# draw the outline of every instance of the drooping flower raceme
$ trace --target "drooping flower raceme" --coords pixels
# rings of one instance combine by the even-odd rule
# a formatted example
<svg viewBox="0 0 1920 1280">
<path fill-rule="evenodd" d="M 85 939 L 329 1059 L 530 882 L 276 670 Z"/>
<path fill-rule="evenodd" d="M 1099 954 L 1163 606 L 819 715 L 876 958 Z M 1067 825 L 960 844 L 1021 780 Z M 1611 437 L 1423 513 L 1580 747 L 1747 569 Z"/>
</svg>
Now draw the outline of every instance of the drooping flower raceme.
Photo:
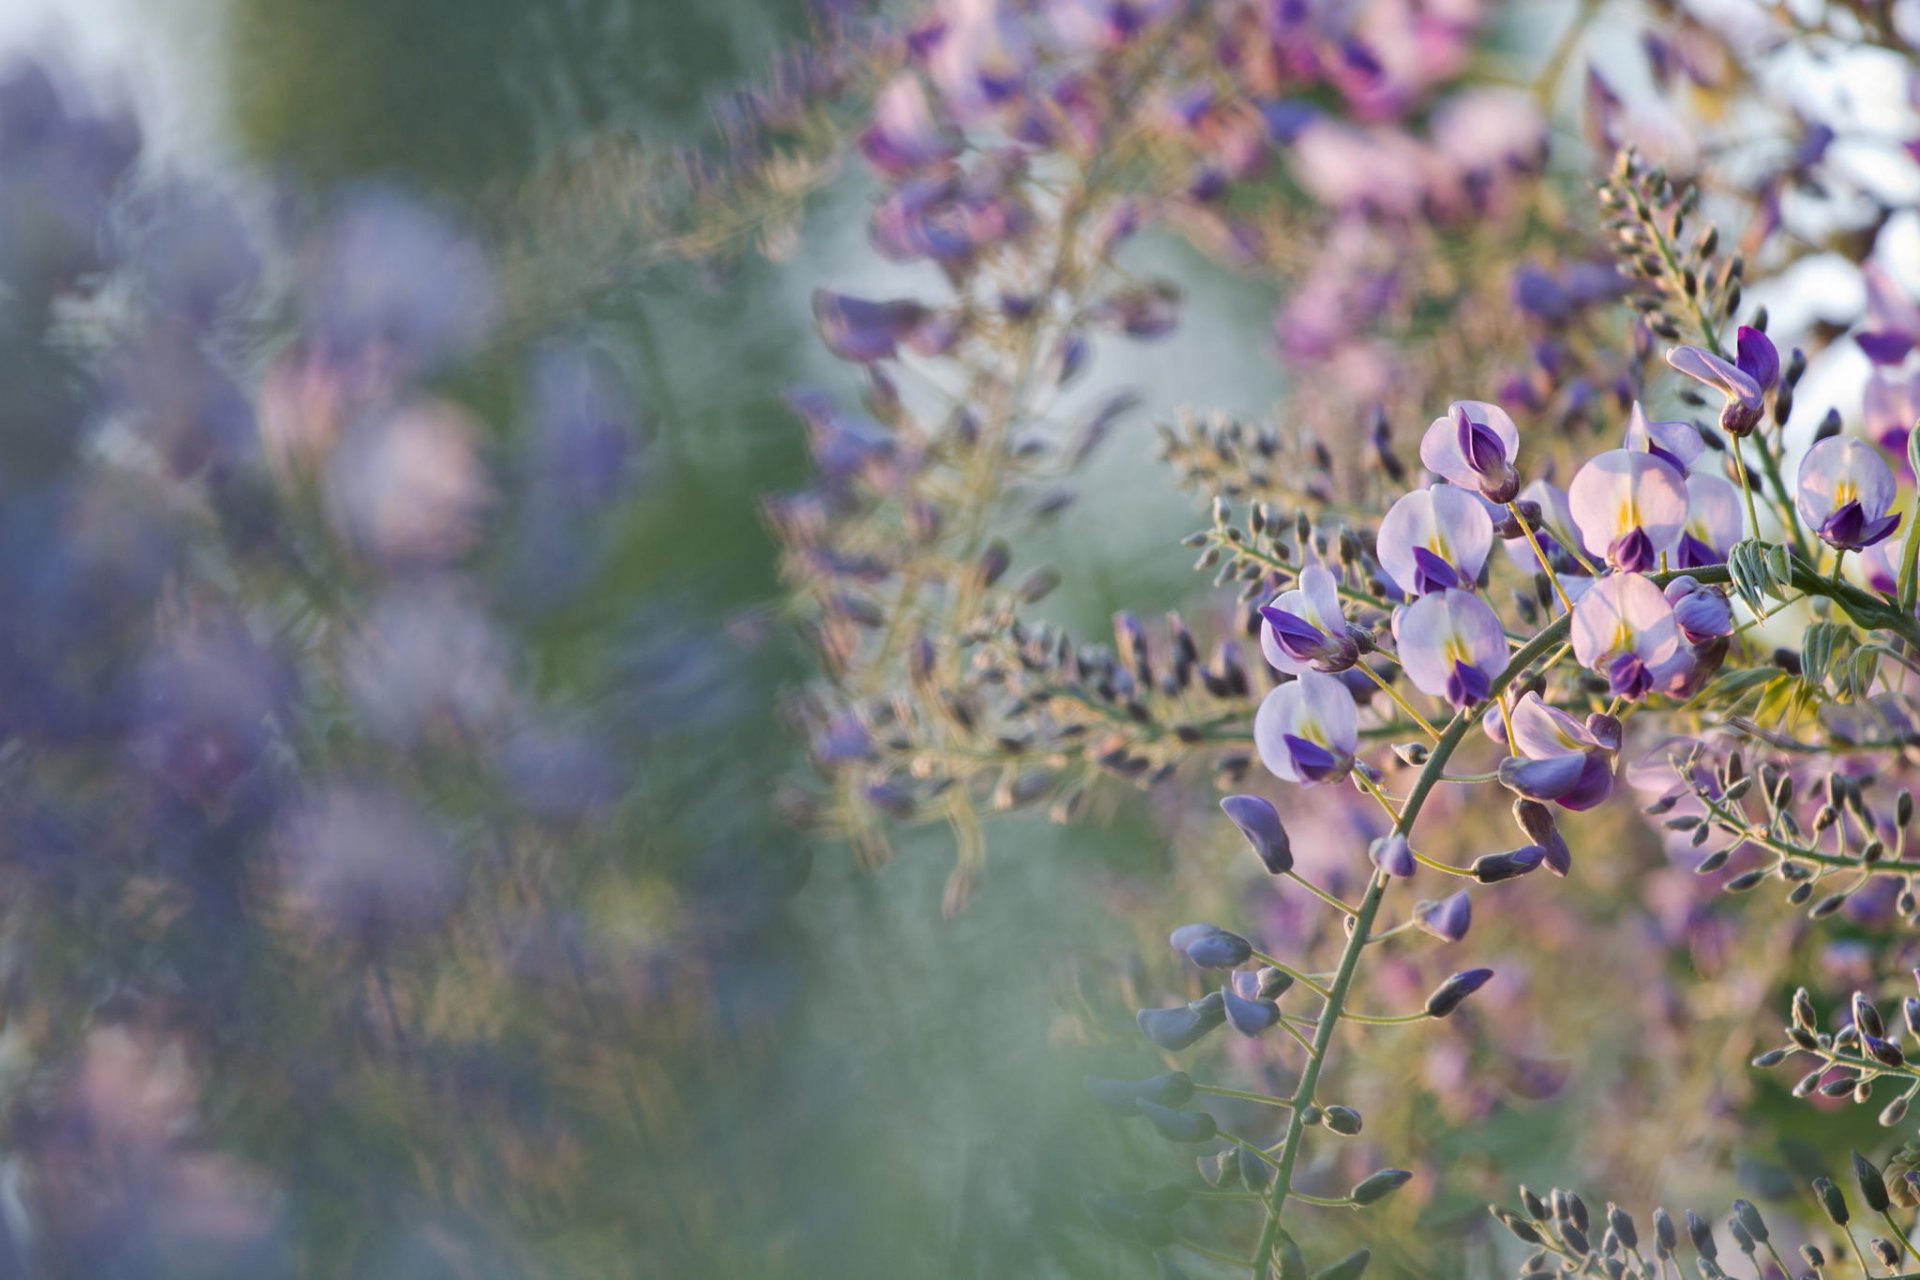
<svg viewBox="0 0 1920 1280">
<path fill-rule="evenodd" d="M 1687 490 L 1681 472 L 1652 453 L 1618 449 L 1599 454 L 1579 470 L 1569 489 L 1569 506 L 1588 550 L 1629 574 L 1657 568 L 1660 553 L 1676 549 L 1688 512 Z"/>
<path fill-rule="evenodd" d="M 1900 522 L 1899 514 L 1888 514 L 1897 493 L 1893 474 L 1881 454 L 1866 442 L 1851 437 L 1833 437 L 1815 444 L 1802 459 L 1794 500 L 1803 519 L 1825 542 L 1841 550 L 1857 550 L 1887 539 Z"/>
<path fill-rule="evenodd" d="M 1407 494 L 1395 502 L 1380 524 L 1376 548 L 1382 568 L 1405 595 L 1415 596 L 1469 585 L 1477 579 L 1493 543 L 1493 523 L 1482 500 L 1470 491 L 1445 483 Z"/>
<path fill-rule="evenodd" d="M 1612 754 L 1585 725 L 1566 712 L 1545 702 L 1537 692 L 1530 691 L 1517 700 L 1511 715 L 1514 747 L 1520 754 L 1501 765 L 1501 782 L 1527 798 L 1555 802 L 1570 810 L 1588 810 L 1608 798 L 1613 786 Z"/>
<path fill-rule="evenodd" d="M 1684 421 L 1654 421 L 1647 418 L 1640 403 L 1636 400 L 1631 408 L 1624 446 L 1630 450 L 1648 452 L 1670 464 L 1684 474 L 1704 452 L 1705 444 L 1698 430 L 1692 423 Z"/>
<path fill-rule="evenodd" d="M 1359 654 L 1356 642 L 1349 636 L 1339 600 L 1337 582 L 1331 571 L 1320 565 L 1311 565 L 1301 572 L 1298 587 L 1281 593 L 1260 610 L 1262 621 L 1260 640 L 1262 651 L 1271 665 L 1283 672 L 1296 675 L 1310 669 L 1336 671 L 1351 667 Z"/>
<path fill-rule="evenodd" d="M 1638 700 L 1651 692 L 1668 690 L 1686 676 L 1693 659 L 1682 644 L 1672 605 L 1651 579 L 1639 573 L 1621 573 L 1605 577 L 1580 599 L 1573 612 L 1571 637 L 1576 659 L 1584 666 L 1606 677 L 1614 695 Z"/>
<path fill-rule="evenodd" d="M 1395 614 L 1394 625 L 1400 663 L 1413 683 L 1424 692 L 1446 698 L 1455 708 L 1464 708 L 1487 697 L 1492 679 L 1505 664 L 1508 644 L 1499 618 L 1480 596 L 1458 588 L 1423 596 Z"/>
<path fill-rule="evenodd" d="M 1337 781 L 1350 771 L 1358 744 L 1357 707 L 1346 685 L 1336 677 L 1309 670 L 1267 694 L 1255 716 L 1254 740 L 1262 762 L 1273 774 L 1289 782 L 1308 783 Z"/>
<path fill-rule="evenodd" d="M 1519 448 L 1519 434 L 1510 416 L 1499 406 L 1485 401 L 1456 401 L 1449 405 L 1447 413 L 1431 423 L 1420 444 L 1421 462 L 1430 470 L 1458 486 L 1477 489 L 1491 502 L 1502 504 L 1512 501 L 1520 490 L 1520 478 L 1513 464 Z"/>
</svg>

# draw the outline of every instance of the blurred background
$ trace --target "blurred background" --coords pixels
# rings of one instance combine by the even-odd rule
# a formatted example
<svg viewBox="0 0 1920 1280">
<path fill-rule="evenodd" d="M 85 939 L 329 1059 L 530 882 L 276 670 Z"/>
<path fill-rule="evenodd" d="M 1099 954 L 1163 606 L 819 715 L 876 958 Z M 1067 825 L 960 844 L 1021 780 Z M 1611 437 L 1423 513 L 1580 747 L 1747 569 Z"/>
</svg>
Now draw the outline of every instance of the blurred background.
<svg viewBox="0 0 1920 1280">
<path fill-rule="evenodd" d="M 17 933 L 4 1058 L 12 1141 L 58 1189 L 63 1218 L 31 1230 L 12 1161 L 0 1274 L 140 1276 L 1000 1278 L 1151 1275 L 1153 1264 L 1090 1231 L 1076 1207 L 1086 1190 L 1157 1181 L 1166 1150 L 1087 1100 L 1082 1075 L 1150 1073 L 1158 1060 L 1131 1034 L 1131 993 L 1168 965 L 1156 948 L 1165 910 L 1231 910 L 1239 864 L 1216 834 L 1175 858 L 1175 816 L 1129 795 L 1100 823 L 1062 829 L 1033 816 L 995 819 L 988 871 L 957 917 L 942 912 L 952 841 L 942 829 L 912 835 L 877 869 L 796 830 L 776 800 L 806 759 L 779 706 L 809 660 L 790 634 L 760 500 L 809 478 L 805 436 L 783 397 L 798 384 L 851 394 L 856 378 L 815 340 L 811 290 L 896 294 L 933 279 L 880 264 L 866 246 L 869 181 L 856 164 L 835 171 L 796 223 L 747 252 L 595 275 L 593 243 L 546 242 L 510 214 L 554 162 L 636 134 L 658 147 L 711 141 L 717 102 L 810 33 L 808 8 L 785 0 L 15 0 L 0 8 L 0 70 L 30 55 L 55 70 L 68 110 L 133 108 L 143 133 L 138 172 L 233 196 L 241 222 L 308 249 L 252 263 L 262 296 L 300 298 L 224 348 L 239 382 L 264 379 L 310 409 L 368 367 L 286 365 L 286 332 L 322 352 L 325 326 L 414 274 L 433 335 L 491 304 L 465 288 L 464 235 L 487 247 L 510 319 L 399 378 L 468 415 L 417 436 L 451 508 L 483 507 L 510 532 L 458 577 L 365 560 L 337 568 L 341 595 L 304 581 L 299 531 L 240 615 L 278 617 L 290 650 L 328 635 L 328 609 L 385 626 L 392 653 L 298 681 L 299 754 L 342 782 L 322 797 L 271 795 L 252 829 L 239 783 L 204 776 L 162 803 L 141 789 L 104 831 L 44 799 L 128 757 L 161 686 L 164 715 L 200 715 L 214 696 L 140 646 L 99 660 L 100 705 L 60 720 L 58 776 L 8 777 L 9 899 L 43 913 Z M 1043 614 L 1084 634 L 1190 602 L 1200 585 L 1178 540 L 1204 518 L 1156 464 L 1150 423 L 1189 403 L 1257 417 L 1283 389 L 1268 347 L 1275 289 L 1166 240 L 1138 260 L 1183 287 L 1186 321 L 1166 342 L 1128 350 L 1125 375 L 1147 394 L 1063 517 L 1015 551 L 1063 572 Z M 1377 1072 L 1383 1125 L 1431 1138 L 1430 1159 L 1508 1182 L 1563 1174 L 1585 1110 L 1646 1061 L 1660 1035 L 1599 1000 L 1564 1015 L 1532 1064 L 1553 1087 L 1500 1086 L 1493 1122 L 1443 1140 L 1422 1106 L 1394 1115 L 1399 1067 Z M 73 858 L 112 846 L 131 865 L 189 866 L 187 901 L 166 901 L 136 932 L 34 859 L 57 847 Z M 351 962 L 335 967 L 286 919 L 241 923 L 253 873 L 226 875 L 207 850 L 256 847 L 263 832 Z M 173 599 L 182 576 L 226 584 L 195 540 L 210 526 L 248 552 L 246 493 L 156 519 L 195 530 L 144 588 L 198 637 L 198 604 Z M 586 451 L 587 489 L 617 471 L 618 494 L 459 493 L 464 458 L 561 486 L 572 450 Z M 1394 1274 L 1434 1276 L 1420 1240 L 1480 1214 L 1471 1183 L 1458 1201 L 1407 1211 Z M 1560 978 L 1615 965 L 1626 982 L 1647 923 L 1607 936 L 1568 932 Z M 347 522 L 424 560 L 411 521 L 368 482 Z M 159 263 L 229 263 L 237 240 L 199 224 L 186 249 L 162 243 Z M 1605 886 L 1659 845 L 1616 819 L 1594 832 L 1626 850 Z M 65 563 L 9 581 L 7 604 L 43 608 Z M 403 874 L 354 861 L 370 845 L 438 849 Z M 1763 994 L 1748 986 L 1695 1017 L 1744 1018 Z M 324 298 L 315 256 L 372 297 Z M 436 834 L 379 788 L 432 796 Z M 1649 1081 L 1701 1106 L 1723 1106 L 1709 1083 Z M 1523 45 L 1570 6 L 1549 5 L 1505 33 Z M 171 365 L 140 347 L 124 380 L 140 387 Z M 1759 1143 L 1758 1178 L 1779 1165 L 1784 1129 Z M 1641 1150 L 1636 1168 L 1648 1193 L 1663 1161 Z M 24 462 L 7 479 L 17 502 L 33 485 Z M 222 690 L 246 663 L 214 656 Z M 541 708 L 500 722 L 476 707 Z"/>
</svg>

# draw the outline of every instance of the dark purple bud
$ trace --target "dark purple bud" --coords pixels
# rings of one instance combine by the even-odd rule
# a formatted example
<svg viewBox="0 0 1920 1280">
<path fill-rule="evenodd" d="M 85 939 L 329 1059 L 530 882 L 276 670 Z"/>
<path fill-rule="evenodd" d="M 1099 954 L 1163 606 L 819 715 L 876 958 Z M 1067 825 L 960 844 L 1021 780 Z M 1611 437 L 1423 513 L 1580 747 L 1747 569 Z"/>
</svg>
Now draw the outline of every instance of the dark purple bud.
<svg viewBox="0 0 1920 1280">
<path fill-rule="evenodd" d="M 1281 875 L 1290 870 L 1293 864 L 1289 838 L 1273 805 L 1262 797 L 1241 794 L 1224 797 L 1219 806 L 1238 828 L 1272 875 Z"/>
<path fill-rule="evenodd" d="M 1246 1037 L 1256 1037 L 1270 1029 L 1280 1021 L 1280 1011 L 1276 1002 L 1268 1000 L 1246 999 L 1229 987 L 1221 991 L 1227 1020 L 1237 1032 Z"/>
<path fill-rule="evenodd" d="M 1184 1143 L 1198 1143 L 1212 1140 L 1217 1135 L 1217 1125 L 1212 1116 L 1205 1112 L 1182 1112 L 1145 1100 L 1137 1104 L 1140 1114 L 1146 1117 L 1161 1134 L 1172 1141 Z"/>
<path fill-rule="evenodd" d="M 1396 833 L 1376 840 L 1370 845 L 1369 856 L 1375 866 L 1387 875 L 1398 878 L 1409 878 L 1414 874 L 1416 862 L 1409 844 L 1404 836 Z"/>
<path fill-rule="evenodd" d="M 1458 941 L 1467 935 L 1471 922 L 1471 898 L 1467 891 L 1462 890 L 1439 902 L 1423 902 L 1416 909 L 1416 918 L 1420 926 L 1428 932 L 1446 941 Z"/>
<path fill-rule="evenodd" d="M 1477 880 L 1484 884 L 1495 883 L 1528 874 L 1539 867 L 1545 859 L 1546 850 L 1538 845 L 1530 844 L 1508 852 L 1484 855 L 1474 861 L 1470 869 Z"/>
<path fill-rule="evenodd" d="M 1180 1051 L 1190 1046 L 1221 1024 L 1224 1019 L 1224 1003 L 1217 992 L 1185 1005 L 1162 1009 L 1145 1009 L 1137 1012 L 1136 1021 L 1142 1032 L 1159 1047 L 1172 1051 Z"/>
<path fill-rule="evenodd" d="M 1084 1077 L 1083 1086 L 1101 1104 L 1122 1115 L 1138 1115 L 1137 1103 L 1147 1101 L 1174 1108 L 1182 1107 L 1194 1096 L 1194 1087 L 1188 1073 L 1175 1071 L 1137 1081 L 1118 1080 L 1092 1076 Z"/>
<path fill-rule="evenodd" d="M 1174 930 L 1169 939 L 1173 948 L 1186 954 L 1193 963 L 1204 968 L 1233 968 L 1251 957 L 1252 948 L 1247 939 L 1210 924 L 1192 924 Z"/>
<path fill-rule="evenodd" d="M 1354 1186 L 1350 1194 L 1355 1203 L 1363 1206 L 1375 1203 L 1406 1184 L 1413 1176 L 1410 1171 L 1395 1169 L 1384 1169 L 1370 1175 Z"/>
<path fill-rule="evenodd" d="M 1461 1003 L 1487 983 L 1493 976 L 1492 969 L 1480 968 L 1458 973 L 1447 979 L 1428 999 L 1424 1010 L 1430 1017 L 1445 1018 L 1457 1009 Z"/>
<path fill-rule="evenodd" d="M 1764 332 L 1748 326 L 1741 326 L 1737 332 L 1736 365 L 1757 383 L 1762 393 L 1771 389 L 1777 380 L 1780 372 L 1780 360 L 1775 346 Z"/>
<path fill-rule="evenodd" d="M 1709 1262 L 1717 1261 L 1717 1242 L 1714 1238 L 1710 1224 L 1698 1217 L 1693 1211 L 1689 1210 L 1686 1215 L 1688 1233 L 1695 1249 L 1702 1259 Z"/>
<path fill-rule="evenodd" d="M 1623 729 L 1619 720 L 1614 716 L 1601 712 L 1594 712 L 1587 717 L 1586 728 L 1600 747 L 1608 751 L 1617 751 L 1621 745 Z"/>
</svg>

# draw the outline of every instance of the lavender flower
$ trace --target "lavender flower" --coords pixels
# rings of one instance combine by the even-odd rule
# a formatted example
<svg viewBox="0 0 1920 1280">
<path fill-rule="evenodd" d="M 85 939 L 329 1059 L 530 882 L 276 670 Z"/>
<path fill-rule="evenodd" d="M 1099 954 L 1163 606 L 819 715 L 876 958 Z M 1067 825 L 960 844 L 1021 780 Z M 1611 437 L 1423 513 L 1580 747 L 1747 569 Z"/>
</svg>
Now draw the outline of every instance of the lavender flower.
<svg viewBox="0 0 1920 1280">
<path fill-rule="evenodd" d="M 1395 614 L 1393 625 L 1399 659 L 1410 680 L 1425 693 L 1445 697 L 1455 708 L 1464 708 L 1487 698 L 1492 679 L 1506 663 L 1507 647 L 1505 632 L 1498 616 L 1481 598 L 1466 590 L 1450 589 L 1421 597 Z"/>
<path fill-rule="evenodd" d="M 1874 328 L 1856 333 L 1856 341 L 1876 366 L 1899 366 L 1920 339 L 1920 309 L 1907 299 L 1904 292 L 1883 266 L 1875 262 L 1866 264 L 1863 271 L 1868 297 L 1868 317 Z"/>
<path fill-rule="evenodd" d="M 1600 580 L 1574 607 L 1571 636 L 1576 659 L 1584 666 L 1606 677 L 1614 695 L 1636 700 L 1671 687 L 1690 669 L 1693 660 L 1683 647 L 1671 603 L 1651 579 L 1637 573 L 1619 573 Z"/>
<path fill-rule="evenodd" d="M 1729 549 L 1745 535 L 1745 516 L 1739 493 L 1733 485 L 1722 477 L 1706 473 L 1693 473 L 1686 478 L 1687 515 L 1673 559 L 1675 567 L 1687 569 L 1725 563 Z"/>
<path fill-rule="evenodd" d="M 1357 708 L 1347 686 L 1335 677 L 1310 670 L 1269 693 L 1259 706 L 1254 725 L 1254 740 L 1262 763 L 1275 775 L 1287 781 L 1307 784 L 1340 780 L 1350 771 L 1358 744 Z"/>
<path fill-rule="evenodd" d="M 1687 421 L 1652 421 L 1647 418 L 1637 399 L 1631 407 L 1624 448 L 1648 452 L 1668 463 L 1683 476 L 1705 451 L 1705 444 L 1697 428 Z"/>
<path fill-rule="evenodd" d="M 1401 496 L 1382 519 L 1377 538 L 1377 553 L 1382 568 L 1405 595 L 1414 596 L 1471 585 L 1479 576 L 1493 541 L 1493 523 L 1481 499 L 1472 492 L 1444 483 Z"/>
<path fill-rule="evenodd" d="M 1424 466 L 1456 485 L 1477 489 L 1490 501 L 1500 505 L 1514 500 L 1521 484 L 1513 463 L 1519 448 L 1519 434 L 1509 415 L 1497 405 L 1481 401 L 1457 401 L 1449 405 L 1446 415 L 1433 421 L 1422 439 L 1419 452 Z"/>
<path fill-rule="evenodd" d="M 1634 574 L 1657 568 L 1660 553 L 1676 549 L 1688 510 L 1687 492 L 1681 473 L 1650 453 L 1619 449 L 1599 454 L 1580 469 L 1569 488 L 1569 505 L 1589 551 L 1621 570 Z"/>
<path fill-rule="evenodd" d="M 1323 566 L 1315 564 L 1302 570 L 1297 587 L 1281 593 L 1259 611 L 1262 619 L 1260 641 L 1263 654 L 1274 668 L 1294 676 L 1309 669 L 1333 672 L 1352 666 L 1358 655 L 1358 647 L 1348 633 L 1338 594 L 1337 578 Z"/>
<path fill-rule="evenodd" d="M 1731 635 L 1734 629 L 1731 604 L 1725 592 L 1700 583 L 1690 576 L 1683 575 L 1668 582 L 1664 593 L 1674 609 L 1675 621 L 1687 643 L 1701 645 L 1714 639 Z"/>
<path fill-rule="evenodd" d="M 1699 347 L 1683 346 L 1667 351 L 1666 360 L 1672 368 L 1723 394 L 1724 402 L 1720 423 L 1723 429 L 1736 438 L 1747 436 L 1758 424 L 1764 411 L 1764 390 L 1754 373 L 1766 371 L 1757 346 L 1749 358 L 1755 370 L 1731 363 Z M 1775 354 L 1771 367 L 1777 372 L 1778 362 Z M 1772 350 L 1770 342 L 1763 350 L 1769 354 Z"/>
<path fill-rule="evenodd" d="M 1537 692 L 1529 691 L 1516 701 L 1512 712 L 1513 746 L 1521 753 L 1522 763 L 1507 762 L 1501 769 L 1501 782 L 1525 797 L 1542 801 L 1553 801 L 1570 810 L 1588 810 L 1605 800 L 1613 791 L 1612 750 L 1595 736 L 1584 722 L 1545 702 Z M 1576 627 L 1580 608 L 1576 605 Z"/>
<path fill-rule="evenodd" d="M 1870 445 L 1855 438 L 1835 437 L 1816 443 L 1802 459 L 1795 492 L 1795 504 L 1801 516 L 1821 539 L 1842 550 L 1866 548 L 1888 537 L 1900 523 L 1900 514 L 1888 514 L 1896 496 L 1896 482 L 1884 458 Z"/>
</svg>

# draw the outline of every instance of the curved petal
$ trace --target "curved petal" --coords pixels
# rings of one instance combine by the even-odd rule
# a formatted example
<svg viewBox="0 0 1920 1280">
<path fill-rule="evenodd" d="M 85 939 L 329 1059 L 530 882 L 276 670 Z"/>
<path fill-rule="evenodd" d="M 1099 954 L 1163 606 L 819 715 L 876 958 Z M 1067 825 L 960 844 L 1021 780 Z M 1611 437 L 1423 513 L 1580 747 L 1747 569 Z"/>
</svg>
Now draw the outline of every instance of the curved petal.
<svg viewBox="0 0 1920 1280">
<path fill-rule="evenodd" d="M 1567 713 L 1546 703 L 1537 692 L 1530 691 L 1518 699 L 1511 714 L 1515 747 L 1524 755 L 1535 760 L 1582 754 L 1598 745 L 1583 723 Z"/>
<path fill-rule="evenodd" d="M 1569 504 L 1588 551 L 1602 557 L 1636 530 L 1644 533 L 1653 552 L 1670 551 L 1677 543 L 1687 515 L 1687 492 L 1682 476 L 1673 466 L 1648 453 L 1619 449 L 1599 454 L 1580 469 L 1569 488 Z"/>
<path fill-rule="evenodd" d="M 1718 554 L 1715 563 L 1723 561 L 1730 548 L 1741 539 L 1745 531 L 1744 511 L 1738 491 L 1732 483 L 1719 476 L 1703 472 L 1689 475 L 1686 480 L 1687 506 L 1685 530 Z"/>
<path fill-rule="evenodd" d="M 1876 449 L 1858 438 L 1835 436 L 1815 444 L 1802 459 L 1795 491 L 1795 505 L 1809 525 L 1817 529 L 1849 502 L 1858 502 L 1865 522 L 1878 521 L 1893 503 L 1897 487 L 1888 464 Z"/>
<path fill-rule="evenodd" d="M 1272 773 L 1286 782 L 1303 781 L 1294 766 L 1291 751 L 1286 747 L 1285 738 L 1293 733 L 1299 714 L 1300 691 L 1298 680 L 1280 686 L 1267 694 L 1256 713 L 1254 724 L 1254 739 L 1257 752 L 1263 764 Z"/>
<path fill-rule="evenodd" d="M 1342 754 L 1351 754 L 1358 746 L 1357 706 L 1346 684 L 1336 677 L 1312 671 L 1301 674 L 1295 683 L 1301 689 L 1304 711 L 1303 728 L 1308 730 L 1301 735 L 1314 739 Z"/>
<path fill-rule="evenodd" d="M 1652 580 L 1640 574 L 1613 574 L 1601 580 L 1576 603 L 1572 623 L 1572 640 L 1577 660 L 1590 669 L 1604 671 L 1609 660 L 1630 653 L 1651 669 L 1670 662 L 1680 650 L 1680 638 L 1670 602 Z"/>
<path fill-rule="evenodd" d="M 1449 697 L 1457 663 L 1464 663 L 1485 672 L 1498 671 L 1505 661 L 1506 645 L 1504 630 L 1497 615 L 1482 599 L 1466 590 L 1453 589 L 1424 596 L 1398 612 L 1393 623 L 1400 661 L 1409 679 L 1424 692 L 1434 696 Z"/>
<path fill-rule="evenodd" d="M 1647 418 L 1639 402 L 1635 401 L 1631 409 L 1624 445 L 1630 450 L 1666 455 L 1672 464 L 1684 471 L 1704 453 L 1705 445 L 1700 433 L 1689 421 L 1652 421 Z"/>
<path fill-rule="evenodd" d="M 1376 542 L 1376 552 L 1382 568 L 1406 596 L 1422 594 L 1423 576 L 1414 550 L 1421 549 L 1448 562 L 1468 581 L 1478 576 L 1493 542 L 1493 526 L 1484 503 L 1475 493 L 1445 484 L 1403 495 L 1383 517 Z"/>
</svg>

